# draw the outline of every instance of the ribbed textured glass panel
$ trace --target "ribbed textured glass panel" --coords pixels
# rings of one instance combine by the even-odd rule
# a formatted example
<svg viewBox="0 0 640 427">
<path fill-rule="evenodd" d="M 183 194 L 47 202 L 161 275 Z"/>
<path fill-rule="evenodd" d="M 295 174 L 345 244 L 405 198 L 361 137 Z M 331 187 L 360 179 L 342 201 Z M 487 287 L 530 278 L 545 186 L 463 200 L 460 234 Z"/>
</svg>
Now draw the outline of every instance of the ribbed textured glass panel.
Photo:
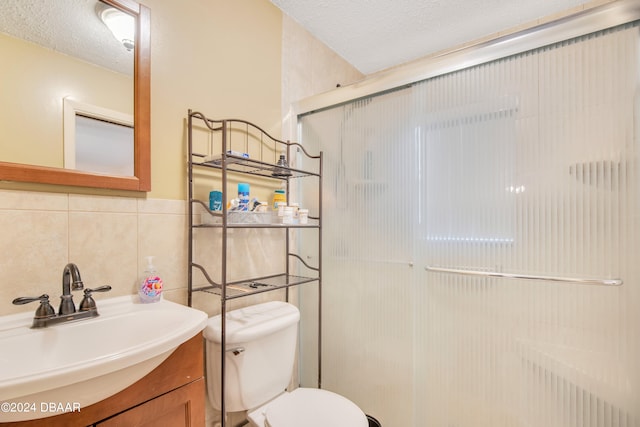
<svg viewBox="0 0 640 427">
<path fill-rule="evenodd" d="M 626 25 L 424 81 L 406 88 L 304 116 L 300 120 L 301 140 L 325 151 L 323 386 L 348 396 L 388 427 L 593 427 L 640 427 L 640 284 L 638 220 L 640 216 L 638 165 L 640 93 L 640 48 L 638 26 Z M 623 279 L 623 286 L 601 286 L 549 281 L 487 277 L 428 271 L 427 267 L 567 278 Z M 312 384 L 316 370 L 303 328 L 302 383 Z"/>
<path fill-rule="evenodd" d="M 409 89 L 356 102 L 309 116 L 302 124 L 302 142 L 315 148 L 318 143 L 324 152 L 323 281 L 323 387 L 340 393 L 357 402 L 370 413 L 385 411 L 401 425 L 412 425 L 413 344 L 412 279 L 413 234 L 417 216 L 417 157 L 412 124 L 412 99 Z M 307 385 L 315 385 L 315 346 L 306 332 L 313 333 L 312 319 L 304 318 L 302 325 L 302 382 Z M 313 295 L 305 306 L 304 292 L 314 292 L 303 288 L 303 310 L 314 305 Z M 305 349 L 305 341 L 312 347 Z"/>
</svg>

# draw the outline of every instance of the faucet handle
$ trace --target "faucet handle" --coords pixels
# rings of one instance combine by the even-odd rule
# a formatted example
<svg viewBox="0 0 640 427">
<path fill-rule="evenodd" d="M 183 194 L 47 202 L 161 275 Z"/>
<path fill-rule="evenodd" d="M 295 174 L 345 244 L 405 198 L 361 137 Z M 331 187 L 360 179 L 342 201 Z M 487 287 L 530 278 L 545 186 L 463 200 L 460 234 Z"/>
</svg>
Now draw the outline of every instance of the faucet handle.
<svg viewBox="0 0 640 427">
<path fill-rule="evenodd" d="M 89 295 L 93 292 L 106 292 L 111 290 L 113 288 L 109 285 L 104 285 L 97 288 L 91 289 L 85 289 L 84 292 L 85 295 Z"/>
<path fill-rule="evenodd" d="M 79 306 L 79 311 L 92 311 L 97 310 L 95 301 L 91 295 L 94 292 L 106 292 L 111 290 L 113 288 L 109 285 L 105 285 L 94 289 L 84 288 L 84 297 Z"/>
<path fill-rule="evenodd" d="M 55 311 L 49 302 L 49 295 L 45 294 L 38 297 L 20 297 L 13 300 L 12 303 L 15 305 L 23 305 L 32 302 L 36 301 L 40 301 L 40 305 L 36 311 L 35 316 L 36 319 L 39 319 L 55 317 Z"/>
<path fill-rule="evenodd" d="M 12 302 L 12 304 L 17 305 L 23 305 L 32 302 L 37 301 L 41 301 L 45 300 L 48 301 L 49 297 L 47 294 L 44 294 L 38 297 L 21 297 L 15 298 Z"/>
</svg>

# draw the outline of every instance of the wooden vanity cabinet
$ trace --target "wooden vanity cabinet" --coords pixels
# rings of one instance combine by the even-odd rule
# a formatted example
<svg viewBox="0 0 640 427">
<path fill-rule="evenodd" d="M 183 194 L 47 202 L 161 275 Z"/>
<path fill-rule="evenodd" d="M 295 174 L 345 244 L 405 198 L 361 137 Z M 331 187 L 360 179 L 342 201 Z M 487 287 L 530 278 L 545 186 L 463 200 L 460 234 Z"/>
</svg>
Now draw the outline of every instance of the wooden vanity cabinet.
<svg viewBox="0 0 640 427">
<path fill-rule="evenodd" d="M 204 426 L 204 417 L 201 421 L 196 415 L 194 396 L 203 395 L 205 391 L 203 378 L 193 382 L 126 411 L 104 421 L 95 424 L 95 427 L 127 427 L 132 426 L 175 427 Z"/>
<path fill-rule="evenodd" d="M 68 413 L 46 418 L 12 423 L 0 423 L 0 427 L 135 427 L 139 426 L 168 427 L 203 427 L 205 423 L 205 394 L 203 337 L 200 333 L 178 347 L 163 363 L 137 382 L 113 396 L 85 408 L 81 408 L 80 412 Z"/>
</svg>

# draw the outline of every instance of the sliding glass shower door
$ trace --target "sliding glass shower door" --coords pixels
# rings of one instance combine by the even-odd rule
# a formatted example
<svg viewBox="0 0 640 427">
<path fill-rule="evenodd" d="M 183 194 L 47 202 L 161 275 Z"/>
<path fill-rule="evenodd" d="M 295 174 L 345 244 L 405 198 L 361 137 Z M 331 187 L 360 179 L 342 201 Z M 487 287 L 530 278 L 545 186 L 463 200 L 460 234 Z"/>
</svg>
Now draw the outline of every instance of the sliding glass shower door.
<svg viewBox="0 0 640 427">
<path fill-rule="evenodd" d="M 638 172 L 640 75 L 640 33 L 633 23 L 421 81 L 406 87 L 304 115 L 299 120 L 301 143 L 325 151 L 322 387 L 346 395 L 388 427 L 491 427 L 640 426 L 640 285 L 638 220 L 640 213 Z M 314 317 L 306 317 L 302 323 L 301 374 L 303 385 L 313 385 L 317 376 L 314 344 L 304 333 L 314 328 Z M 300 303 L 305 305 L 311 291 L 303 290 Z"/>
</svg>

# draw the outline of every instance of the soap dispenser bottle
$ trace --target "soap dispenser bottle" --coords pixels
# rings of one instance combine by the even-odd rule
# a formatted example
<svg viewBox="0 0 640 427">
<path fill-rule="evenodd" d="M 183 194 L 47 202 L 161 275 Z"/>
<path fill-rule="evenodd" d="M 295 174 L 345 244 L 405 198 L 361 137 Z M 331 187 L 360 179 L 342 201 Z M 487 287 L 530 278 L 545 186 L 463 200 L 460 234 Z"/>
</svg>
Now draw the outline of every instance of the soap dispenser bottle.
<svg viewBox="0 0 640 427">
<path fill-rule="evenodd" d="M 141 302 L 146 303 L 159 302 L 163 288 L 163 281 L 158 275 L 157 271 L 153 263 L 153 256 L 146 256 L 147 264 L 139 289 L 139 294 Z"/>
</svg>

